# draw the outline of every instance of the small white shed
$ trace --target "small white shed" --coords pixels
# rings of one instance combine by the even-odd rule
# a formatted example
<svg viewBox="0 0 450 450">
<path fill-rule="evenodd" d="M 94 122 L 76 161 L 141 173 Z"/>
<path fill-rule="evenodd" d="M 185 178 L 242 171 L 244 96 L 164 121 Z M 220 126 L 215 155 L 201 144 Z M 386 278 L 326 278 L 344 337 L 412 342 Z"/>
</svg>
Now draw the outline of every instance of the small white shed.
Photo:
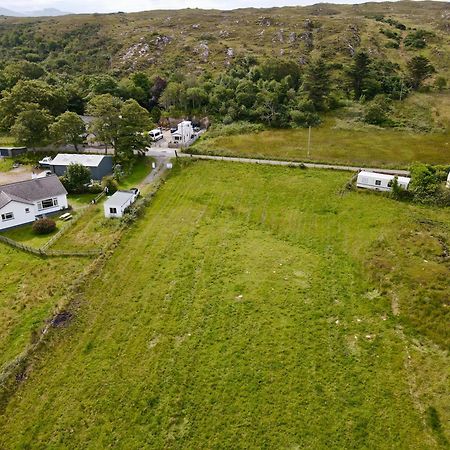
<svg viewBox="0 0 450 450">
<path fill-rule="evenodd" d="M 396 176 L 396 175 L 387 174 L 374 172 L 362 171 L 358 173 L 357 182 L 357 187 L 375 190 L 386 191 L 390 191 L 392 182 Z M 411 179 L 407 177 L 397 176 L 398 183 L 403 189 L 407 190 Z"/>
<path fill-rule="evenodd" d="M 117 191 L 104 202 L 104 213 L 106 218 L 118 218 L 122 217 L 126 208 L 131 205 L 135 201 L 136 197 L 136 193 L 132 191 Z"/>
<path fill-rule="evenodd" d="M 446 187 L 449 188 L 450 188 L 450 171 L 447 177 Z"/>
</svg>

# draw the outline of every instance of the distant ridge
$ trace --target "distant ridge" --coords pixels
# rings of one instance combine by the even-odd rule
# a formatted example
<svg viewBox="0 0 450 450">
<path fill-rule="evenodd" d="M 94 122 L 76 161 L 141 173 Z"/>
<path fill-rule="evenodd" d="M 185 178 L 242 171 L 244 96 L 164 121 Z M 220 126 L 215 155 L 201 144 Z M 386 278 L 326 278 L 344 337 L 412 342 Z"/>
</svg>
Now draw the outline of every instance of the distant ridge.
<svg viewBox="0 0 450 450">
<path fill-rule="evenodd" d="M 28 11 L 23 13 L 17 12 L 6 8 L 0 7 L 0 15 L 8 16 L 13 17 L 38 17 L 61 16 L 71 14 L 71 13 L 61 11 L 57 9 L 53 8 L 47 8 L 39 10 L 32 11 Z"/>
</svg>

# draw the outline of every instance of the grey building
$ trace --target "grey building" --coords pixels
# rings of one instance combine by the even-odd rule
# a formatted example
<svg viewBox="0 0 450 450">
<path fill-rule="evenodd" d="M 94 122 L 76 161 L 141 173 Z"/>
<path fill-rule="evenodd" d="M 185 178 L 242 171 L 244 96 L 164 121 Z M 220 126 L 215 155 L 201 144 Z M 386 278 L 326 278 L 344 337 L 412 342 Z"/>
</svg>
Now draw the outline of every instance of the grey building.
<svg viewBox="0 0 450 450">
<path fill-rule="evenodd" d="M 61 153 L 52 159 L 47 157 L 39 162 L 41 166 L 50 170 L 57 175 L 60 176 L 64 175 L 67 169 L 70 164 L 80 164 L 86 167 L 90 170 L 92 180 L 101 180 L 103 177 L 111 174 L 113 170 L 113 157 L 110 155 L 82 154 L 65 154 Z"/>
<path fill-rule="evenodd" d="M 13 157 L 13 158 L 17 156 L 27 152 L 27 147 L 0 147 L 0 156 L 5 157 Z"/>
</svg>

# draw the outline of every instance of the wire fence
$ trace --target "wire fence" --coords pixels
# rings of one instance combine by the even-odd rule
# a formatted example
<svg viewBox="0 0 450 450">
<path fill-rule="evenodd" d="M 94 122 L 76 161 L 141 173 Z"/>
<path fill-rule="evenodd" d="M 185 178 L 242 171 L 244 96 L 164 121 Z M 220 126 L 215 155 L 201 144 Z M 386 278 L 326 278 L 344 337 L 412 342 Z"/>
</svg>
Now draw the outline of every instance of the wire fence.
<svg viewBox="0 0 450 450">
<path fill-rule="evenodd" d="M 101 254 L 104 252 L 100 249 L 86 250 L 81 251 L 48 250 L 49 243 L 47 243 L 43 246 L 39 248 L 33 247 L 16 241 L 5 236 L 0 235 L 0 242 L 1 242 L 9 246 L 34 255 L 45 257 L 77 256 L 96 256 Z M 54 236 L 56 239 L 57 235 Z"/>
</svg>

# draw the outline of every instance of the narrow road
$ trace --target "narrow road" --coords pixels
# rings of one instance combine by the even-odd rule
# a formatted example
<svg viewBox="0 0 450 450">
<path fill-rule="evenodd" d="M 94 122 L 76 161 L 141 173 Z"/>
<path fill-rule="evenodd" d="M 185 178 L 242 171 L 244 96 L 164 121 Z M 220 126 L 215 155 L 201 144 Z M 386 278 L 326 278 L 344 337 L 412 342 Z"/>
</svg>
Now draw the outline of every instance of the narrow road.
<svg viewBox="0 0 450 450">
<path fill-rule="evenodd" d="M 292 166 L 297 167 L 302 166 L 312 168 L 338 170 L 357 172 L 361 170 L 373 171 L 395 175 L 407 176 L 411 173 L 405 170 L 393 169 L 371 168 L 328 164 L 314 163 L 307 163 L 287 161 L 273 160 L 259 159 L 235 157 L 227 157 L 207 155 L 192 155 L 184 153 L 178 153 L 178 157 L 191 157 L 196 159 L 209 160 L 214 160 L 235 162 L 281 166 Z"/>
<path fill-rule="evenodd" d="M 163 174 L 166 169 L 166 163 L 170 161 L 170 158 L 166 156 L 154 156 L 156 164 L 156 166 L 146 177 L 141 183 L 141 185 L 147 185 L 152 183 Z"/>
</svg>

